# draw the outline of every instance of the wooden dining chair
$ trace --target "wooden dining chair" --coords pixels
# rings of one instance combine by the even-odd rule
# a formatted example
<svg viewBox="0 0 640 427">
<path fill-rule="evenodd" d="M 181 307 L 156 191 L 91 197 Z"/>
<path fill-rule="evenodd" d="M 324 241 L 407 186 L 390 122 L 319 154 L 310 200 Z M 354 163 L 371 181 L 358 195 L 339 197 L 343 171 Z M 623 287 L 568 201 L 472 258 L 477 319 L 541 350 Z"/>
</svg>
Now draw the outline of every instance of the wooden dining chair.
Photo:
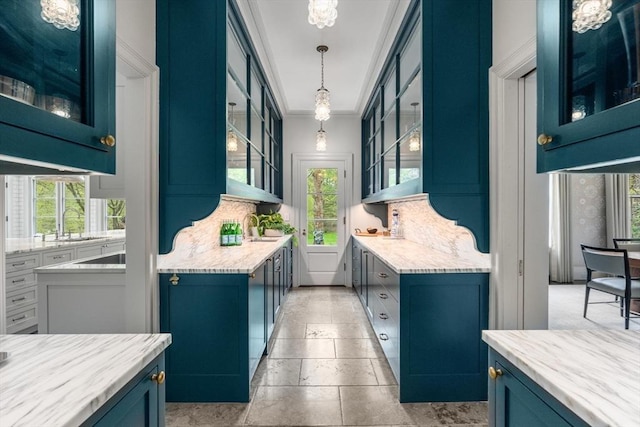
<svg viewBox="0 0 640 427">
<path fill-rule="evenodd" d="M 625 320 L 625 329 L 629 329 L 629 323 L 630 303 L 632 298 L 640 298 L 640 280 L 631 279 L 627 249 L 615 249 L 594 247 L 581 245 L 581 249 L 587 270 L 587 280 L 585 292 L 585 300 L 583 316 L 586 318 L 590 290 L 593 289 L 621 297 L 621 310 Z M 601 272 L 609 275 L 612 277 L 593 277 L 593 272 Z"/>
</svg>

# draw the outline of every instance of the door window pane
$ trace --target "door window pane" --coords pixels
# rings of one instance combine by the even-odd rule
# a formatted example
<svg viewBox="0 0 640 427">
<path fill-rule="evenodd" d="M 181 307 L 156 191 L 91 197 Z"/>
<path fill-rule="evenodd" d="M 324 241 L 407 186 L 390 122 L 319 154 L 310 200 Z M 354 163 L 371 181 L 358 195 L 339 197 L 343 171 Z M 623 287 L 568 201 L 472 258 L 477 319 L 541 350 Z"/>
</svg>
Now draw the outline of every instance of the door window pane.
<svg viewBox="0 0 640 427">
<path fill-rule="evenodd" d="M 246 55 L 239 43 L 233 30 L 229 26 L 227 29 L 227 57 L 229 66 L 237 77 L 243 89 L 247 89 L 247 79 L 246 75 L 247 59 Z"/>
<path fill-rule="evenodd" d="M 387 188 L 396 185 L 397 179 L 395 172 L 397 168 L 396 166 L 397 152 L 397 146 L 398 145 L 394 144 L 391 149 L 385 152 L 383 160 L 384 168 L 384 188 Z"/>
<path fill-rule="evenodd" d="M 262 189 L 263 187 L 263 182 L 262 178 L 263 172 L 263 158 L 261 154 L 253 147 L 251 147 L 251 154 L 250 162 L 251 160 L 250 172 L 250 176 L 251 180 L 250 185 Z"/>
<path fill-rule="evenodd" d="M 385 83 L 384 90 L 384 109 L 385 113 L 393 106 L 395 106 L 395 99 L 397 94 L 396 81 L 396 75 L 394 69 L 389 75 Z"/>
<path fill-rule="evenodd" d="M 237 151 L 231 151 L 227 150 L 227 178 L 245 184 L 249 184 L 247 176 L 247 147 L 243 139 L 237 137 L 237 144 L 238 148 Z"/>
<path fill-rule="evenodd" d="M 400 59 L 400 86 L 403 87 L 407 82 L 411 75 L 420 64 L 422 59 L 421 44 L 421 33 L 420 29 L 421 27 L 418 23 L 405 49 L 402 53 Z"/>
<path fill-rule="evenodd" d="M 227 103 L 228 109 L 227 113 L 228 117 L 228 122 L 240 133 L 245 136 L 248 136 L 247 125 L 247 116 L 246 112 L 247 106 L 247 98 L 231 75 L 228 75 L 227 82 Z"/>
<path fill-rule="evenodd" d="M 254 147 L 258 149 L 262 154 L 262 143 L 263 123 L 261 115 L 252 107 L 251 110 L 251 127 L 250 140 Z"/>
<path fill-rule="evenodd" d="M 308 232 L 307 237 L 307 245 L 314 245 L 337 246 L 338 202 L 337 196 L 338 188 L 338 169 L 332 168 L 314 168 L 307 170 L 307 228 Z"/>
</svg>

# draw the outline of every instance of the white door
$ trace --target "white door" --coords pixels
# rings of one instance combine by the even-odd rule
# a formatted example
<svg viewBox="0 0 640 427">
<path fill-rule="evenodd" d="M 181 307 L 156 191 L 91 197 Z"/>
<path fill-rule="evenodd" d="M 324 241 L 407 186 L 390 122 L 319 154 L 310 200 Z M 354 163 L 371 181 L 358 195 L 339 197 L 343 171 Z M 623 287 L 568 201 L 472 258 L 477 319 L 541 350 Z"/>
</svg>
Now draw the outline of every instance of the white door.
<svg viewBox="0 0 640 427">
<path fill-rule="evenodd" d="M 519 300 L 522 305 L 520 327 L 524 329 L 548 329 L 548 293 L 549 271 L 548 235 L 549 201 L 549 175 L 545 173 L 540 174 L 536 173 L 536 119 L 537 115 L 536 72 L 534 71 L 520 79 L 520 93 L 522 97 L 523 125 L 523 137 L 520 145 L 523 155 L 520 156 L 520 171 L 519 232 L 519 259 L 521 259 L 519 289 L 521 294 Z"/>
<path fill-rule="evenodd" d="M 299 285 L 346 285 L 345 249 L 346 245 L 345 160 L 299 160 L 298 171 L 296 179 L 297 209 L 299 213 L 300 237 L 299 247 L 300 251 L 299 276 Z"/>
</svg>

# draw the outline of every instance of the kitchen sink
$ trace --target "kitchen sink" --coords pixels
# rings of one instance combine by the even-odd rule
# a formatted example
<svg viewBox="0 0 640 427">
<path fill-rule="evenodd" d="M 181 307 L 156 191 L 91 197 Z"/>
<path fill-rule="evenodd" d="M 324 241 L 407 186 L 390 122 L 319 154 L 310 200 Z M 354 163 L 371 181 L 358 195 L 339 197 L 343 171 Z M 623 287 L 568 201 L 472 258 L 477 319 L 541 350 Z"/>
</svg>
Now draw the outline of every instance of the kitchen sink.
<svg viewBox="0 0 640 427">
<path fill-rule="evenodd" d="M 112 254 L 97 258 L 76 262 L 74 264 L 126 264 L 126 253 L 118 253 L 116 254 Z"/>
</svg>

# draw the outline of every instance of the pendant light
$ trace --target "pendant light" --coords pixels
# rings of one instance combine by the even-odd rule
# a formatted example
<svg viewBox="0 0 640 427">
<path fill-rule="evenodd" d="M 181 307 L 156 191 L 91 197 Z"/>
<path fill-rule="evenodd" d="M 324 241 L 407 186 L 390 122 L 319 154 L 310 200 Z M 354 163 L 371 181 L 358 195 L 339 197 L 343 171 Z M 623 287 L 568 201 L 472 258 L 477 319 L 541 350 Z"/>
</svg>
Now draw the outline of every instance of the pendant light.
<svg viewBox="0 0 640 427">
<path fill-rule="evenodd" d="M 321 121 L 327 121 L 330 117 L 330 93 L 324 86 L 324 53 L 328 52 L 328 47 L 324 45 L 317 46 L 317 50 L 321 55 L 321 87 L 317 91 L 315 97 L 315 119 Z"/>
<path fill-rule="evenodd" d="M 315 25 L 320 29 L 333 26 L 337 17 L 337 8 L 338 0 L 309 0 L 308 11 L 308 21 L 311 25 Z"/>
<path fill-rule="evenodd" d="M 612 4 L 612 0 L 573 0 L 573 15 L 572 13 L 573 23 L 572 28 L 574 32 L 580 33 L 584 33 L 589 30 L 597 30 L 612 17 L 612 12 L 609 10 Z"/>
<path fill-rule="evenodd" d="M 319 129 L 316 135 L 316 151 L 322 152 L 326 151 L 327 147 L 326 138 L 326 133 L 323 129 L 323 125 L 321 120 L 320 125 L 320 131 Z"/>
<path fill-rule="evenodd" d="M 409 138 L 409 151 L 413 152 L 420 151 L 420 132 L 416 129 L 414 129 Z M 414 102 L 410 104 L 414 109 L 414 117 L 413 126 L 415 126 L 417 122 L 417 107 L 419 104 L 418 102 Z"/>
<path fill-rule="evenodd" d="M 238 138 L 233 129 L 229 125 L 229 129 L 227 137 L 227 151 L 232 152 L 236 152 L 238 149 Z M 231 122 L 230 120 L 231 125 L 235 125 L 234 112 L 233 108 L 236 106 L 236 102 L 229 102 L 228 104 L 230 108 L 230 114 Z"/>
<path fill-rule="evenodd" d="M 76 31 L 80 24 L 79 16 L 80 12 L 78 0 L 41 0 L 40 2 L 42 7 L 41 16 L 44 21 L 52 24 L 59 29 L 67 29 L 71 31 Z"/>
</svg>

